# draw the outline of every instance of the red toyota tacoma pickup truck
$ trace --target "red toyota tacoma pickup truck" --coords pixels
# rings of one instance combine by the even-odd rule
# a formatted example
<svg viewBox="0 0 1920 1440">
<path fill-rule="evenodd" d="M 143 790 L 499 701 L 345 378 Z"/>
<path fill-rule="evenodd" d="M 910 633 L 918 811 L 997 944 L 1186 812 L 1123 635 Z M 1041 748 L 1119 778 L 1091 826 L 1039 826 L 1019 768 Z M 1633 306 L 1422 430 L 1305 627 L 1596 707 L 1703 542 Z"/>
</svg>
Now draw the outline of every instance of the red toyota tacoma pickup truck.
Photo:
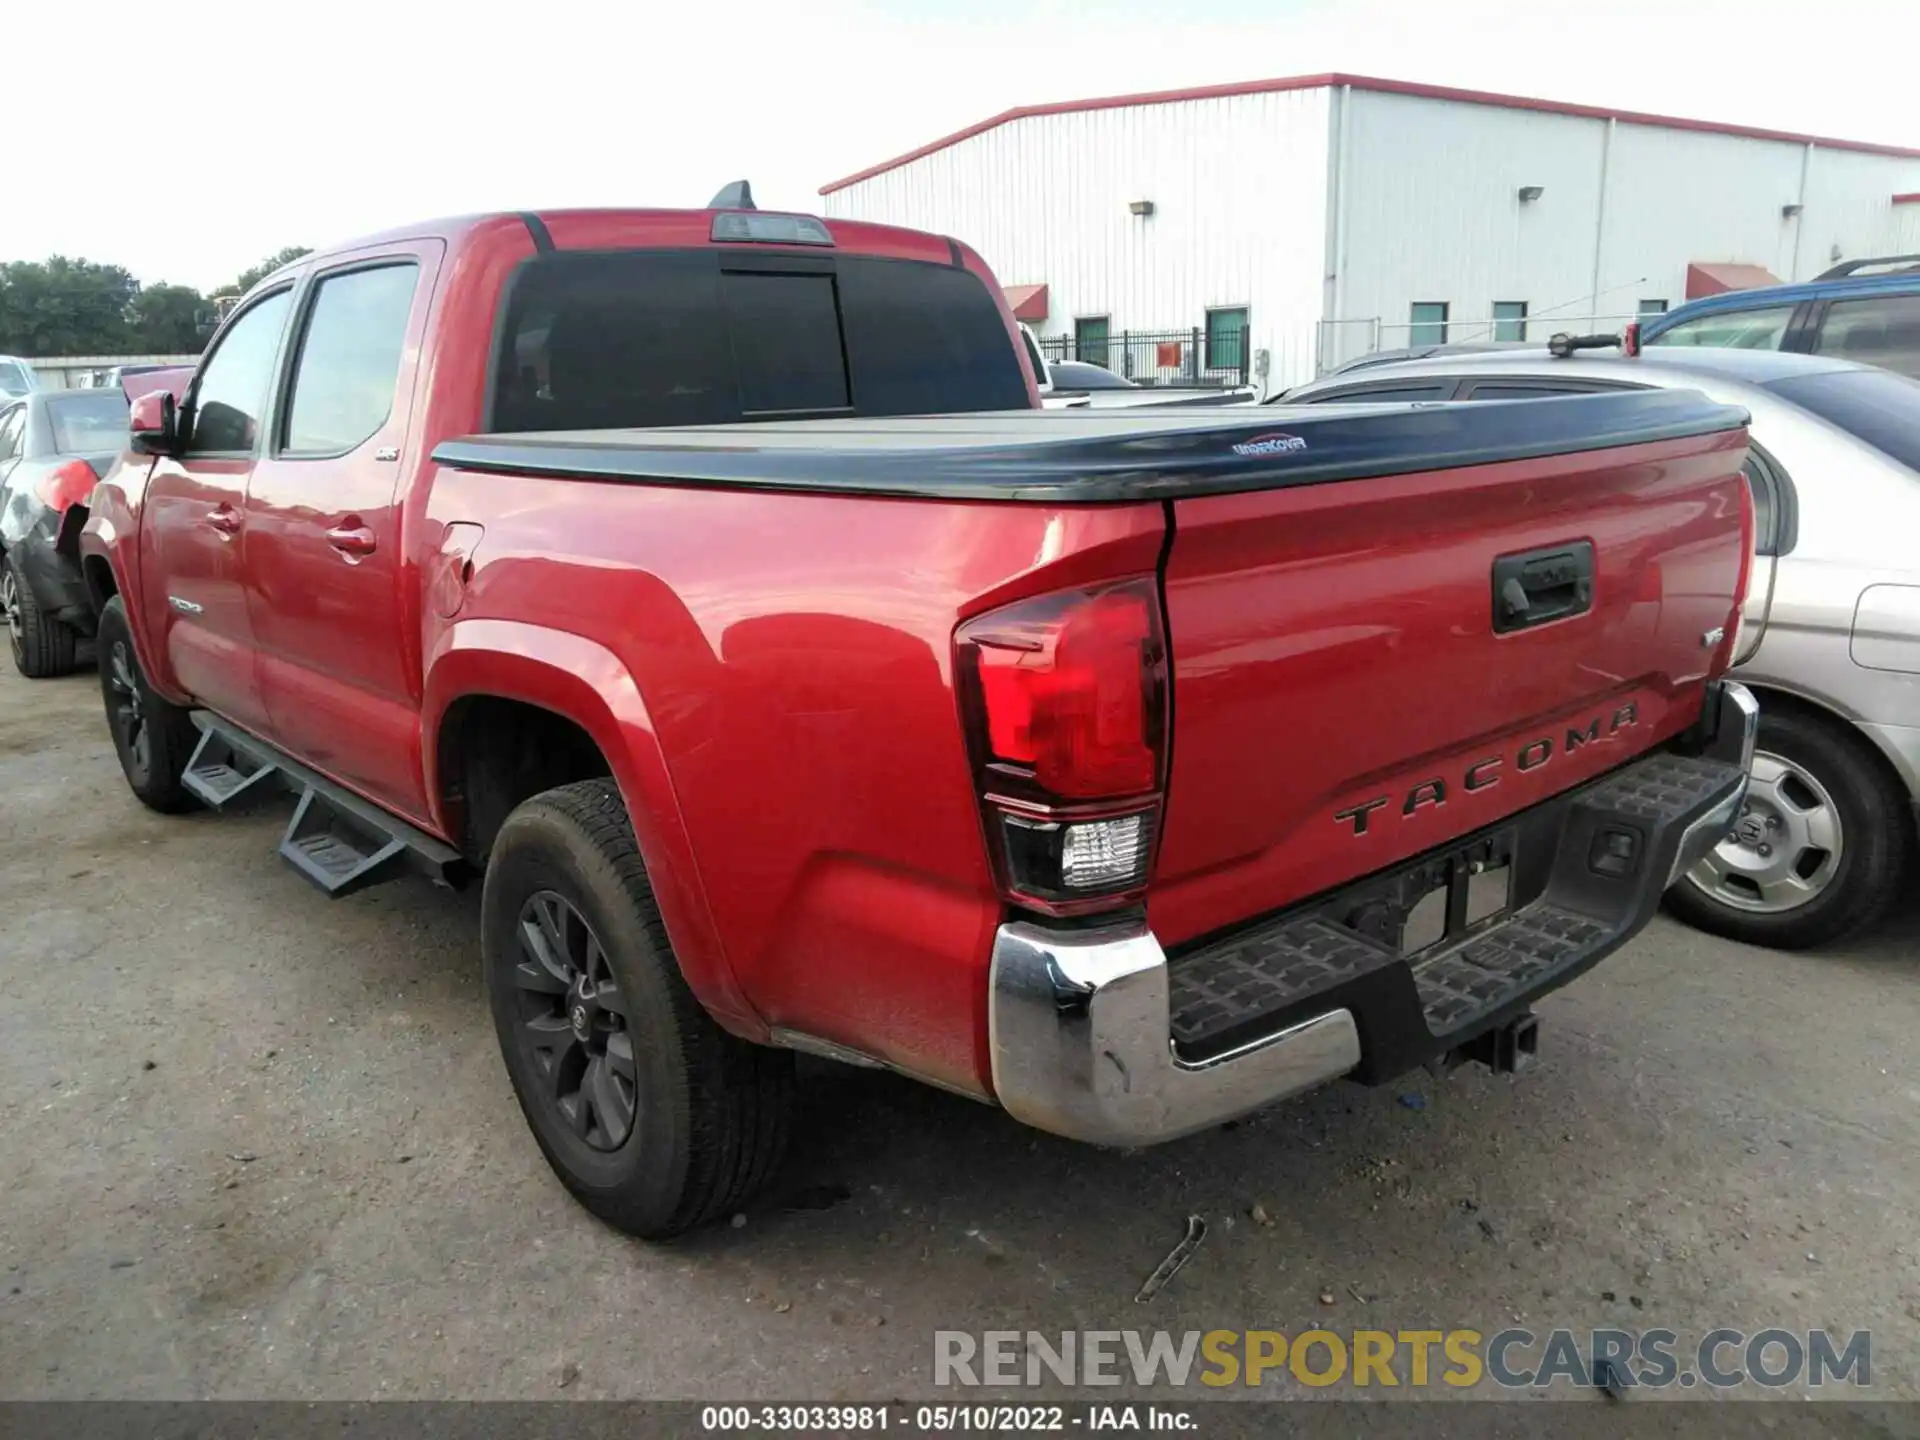
<svg viewBox="0 0 1920 1440">
<path fill-rule="evenodd" d="M 482 957 L 507 1070 L 537 1140 L 563 1182 L 594 1212 L 639 1235 L 664 1236 L 734 1208 L 776 1165 L 787 1133 L 793 1051 L 897 1069 L 1071 1138 L 1127 1146 L 1188 1134 L 1340 1076 L 1376 1083 L 1414 1066 L 1474 1058 L 1511 1070 L 1533 1054 L 1531 1006 L 1641 929 L 1669 880 L 1724 833 L 1742 798 L 1755 713 L 1726 669 L 1749 550 L 1745 414 L 1672 390 L 1462 407 L 1042 413 L 1008 310 L 981 259 L 949 239 L 864 224 L 726 210 L 510 214 L 407 229 L 306 258 L 265 280 L 225 322 L 186 392 L 137 399 L 131 452 L 93 494 L 82 540 L 112 734 L 133 791 L 160 811 L 294 792 L 282 854 L 334 895 L 407 870 L 484 882 Z"/>
</svg>

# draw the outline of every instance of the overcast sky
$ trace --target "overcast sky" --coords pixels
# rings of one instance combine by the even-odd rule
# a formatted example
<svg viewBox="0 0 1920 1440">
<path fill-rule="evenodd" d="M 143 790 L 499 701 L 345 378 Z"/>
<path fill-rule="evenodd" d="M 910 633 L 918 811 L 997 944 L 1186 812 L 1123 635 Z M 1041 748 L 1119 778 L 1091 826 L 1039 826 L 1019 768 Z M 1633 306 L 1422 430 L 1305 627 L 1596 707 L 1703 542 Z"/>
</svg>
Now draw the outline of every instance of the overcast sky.
<svg viewBox="0 0 1920 1440">
<path fill-rule="evenodd" d="M 701 205 L 727 179 L 749 177 L 761 207 L 819 209 L 819 185 L 1017 104 L 1333 70 L 1538 96 L 1920 147 L 1912 69 L 1920 12 L 1913 0 L 1827 0 L 1822 5 L 1622 0 L 1265 0 L 1233 7 L 1216 0 L 724 0 L 546 0 L 508 5 L 336 0 L 308 8 L 239 0 L 10 0 L 1 33 L 0 154 L 22 133 L 63 143 L 9 157 L 12 183 L 0 187 L 0 260 L 62 254 L 124 264 L 142 279 L 212 287 L 285 244 L 316 246 L 433 215 L 565 205 Z"/>
</svg>

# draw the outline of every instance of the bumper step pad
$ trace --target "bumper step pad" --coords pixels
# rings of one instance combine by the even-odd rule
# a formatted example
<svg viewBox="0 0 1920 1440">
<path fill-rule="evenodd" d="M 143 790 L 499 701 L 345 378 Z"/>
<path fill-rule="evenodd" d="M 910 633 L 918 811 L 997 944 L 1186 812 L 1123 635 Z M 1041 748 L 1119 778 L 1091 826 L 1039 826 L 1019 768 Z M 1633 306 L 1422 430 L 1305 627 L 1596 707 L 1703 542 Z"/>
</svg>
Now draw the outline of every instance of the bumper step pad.
<svg viewBox="0 0 1920 1440">
<path fill-rule="evenodd" d="M 1368 1052 L 1360 1077 L 1379 1081 L 1435 1057 L 1525 1009 L 1530 1001 L 1574 977 L 1639 930 L 1651 915 L 1682 846 L 1717 838 L 1731 797 L 1736 801 L 1744 771 L 1724 759 L 1658 753 L 1425 857 L 1169 959 L 1170 1030 L 1176 1053 L 1189 1063 L 1205 1063 L 1338 1006 L 1353 1010 Z M 1397 891 L 1399 878 L 1415 870 L 1445 873 L 1450 857 L 1483 854 L 1488 843 L 1513 857 L 1509 913 L 1408 957 L 1343 922 Z M 1594 864 L 1607 836 L 1633 836 L 1631 873 L 1608 873 Z"/>
<path fill-rule="evenodd" d="M 1302 1000 L 1392 962 L 1395 957 L 1375 943 L 1317 916 L 1305 916 L 1271 927 L 1246 932 L 1225 944 L 1172 963 L 1169 974 L 1171 1035 L 1182 1052 L 1197 1053 L 1207 1048 L 1210 1039 L 1287 1009 Z"/>
<path fill-rule="evenodd" d="M 1571 960 L 1598 944 L 1608 935 L 1609 926 L 1543 901 L 1516 913 L 1508 923 L 1415 969 L 1417 989 L 1428 1028 L 1437 1036 L 1468 1026 L 1481 1012 L 1496 1009 L 1511 995 L 1529 990 Z"/>
</svg>

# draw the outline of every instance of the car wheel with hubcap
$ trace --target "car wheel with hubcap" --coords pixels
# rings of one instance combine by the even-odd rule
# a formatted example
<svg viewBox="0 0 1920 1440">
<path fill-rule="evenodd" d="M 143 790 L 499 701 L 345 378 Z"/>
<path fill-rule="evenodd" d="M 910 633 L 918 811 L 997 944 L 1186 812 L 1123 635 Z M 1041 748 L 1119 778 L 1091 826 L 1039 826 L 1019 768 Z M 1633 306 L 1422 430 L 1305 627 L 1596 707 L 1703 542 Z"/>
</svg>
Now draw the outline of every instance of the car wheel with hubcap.
<svg viewBox="0 0 1920 1440">
<path fill-rule="evenodd" d="M 1879 919 L 1895 899 L 1913 844 L 1912 819 L 1904 798 L 1857 734 L 1842 724 L 1792 711 L 1769 713 L 1763 708 L 1747 797 L 1728 835 L 1668 892 L 1669 908 L 1700 928 L 1746 942 L 1780 948 L 1800 948 L 1832 942 Z"/>
<path fill-rule="evenodd" d="M 71 673 L 75 667 L 78 637 L 73 630 L 41 609 L 28 584 L 16 554 L 10 553 L 0 558 L 0 617 L 4 617 L 12 659 L 21 676 L 35 679 L 61 676 Z"/>
<path fill-rule="evenodd" d="M 785 1150 L 792 1106 L 792 1056 L 728 1035 L 706 1013 L 680 974 L 648 881 L 622 797 L 611 780 L 597 778 L 546 791 L 516 807 L 496 837 L 486 869 L 482 908 L 482 944 L 492 1012 L 510 1080 L 536 1140 L 562 1183 L 592 1212 L 624 1231 L 649 1239 L 669 1237 L 731 1211 L 770 1177 Z"/>
</svg>

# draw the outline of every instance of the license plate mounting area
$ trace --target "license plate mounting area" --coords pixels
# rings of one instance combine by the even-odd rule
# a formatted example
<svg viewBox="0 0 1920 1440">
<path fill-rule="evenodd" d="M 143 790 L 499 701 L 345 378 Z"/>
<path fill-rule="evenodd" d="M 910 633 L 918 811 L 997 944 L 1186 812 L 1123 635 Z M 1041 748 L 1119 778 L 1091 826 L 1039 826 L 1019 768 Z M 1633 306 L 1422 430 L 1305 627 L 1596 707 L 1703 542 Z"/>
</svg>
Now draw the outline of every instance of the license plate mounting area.
<svg viewBox="0 0 1920 1440">
<path fill-rule="evenodd" d="M 1331 918 L 1411 961 L 1451 946 L 1496 923 L 1511 911 L 1515 832 L 1503 830 L 1422 860 L 1359 887 Z"/>
</svg>

